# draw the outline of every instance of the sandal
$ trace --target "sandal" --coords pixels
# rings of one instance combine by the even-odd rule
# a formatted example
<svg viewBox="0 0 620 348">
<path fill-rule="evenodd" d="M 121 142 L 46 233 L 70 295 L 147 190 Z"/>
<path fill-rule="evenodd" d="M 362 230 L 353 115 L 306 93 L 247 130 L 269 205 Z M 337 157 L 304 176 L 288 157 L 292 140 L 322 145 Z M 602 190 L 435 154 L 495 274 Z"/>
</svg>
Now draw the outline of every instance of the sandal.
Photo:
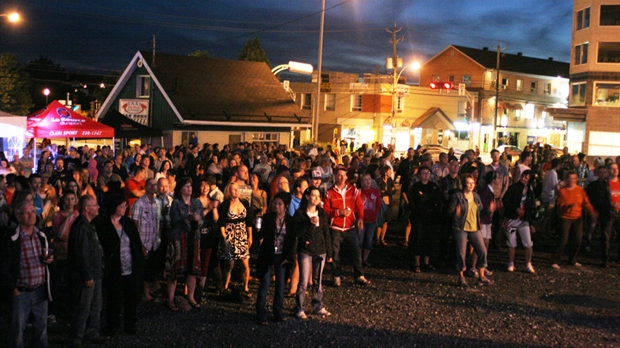
<svg viewBox="0 0 620 348">
<path fill-rule="evenodd" d="M 168 303 L 167 305 L 169 310 L 170 309 L 172 311 L 179 311 L 179 307 L 174 304 L 172 304 Z"/>
<path fill-rule="evenodd" d="M 201 305 L 199 303 L 195 302 L 193 303 L 188 301 L 189 305 L 194 308 L 197 309 L 201 308 Z"/>
<path fill-rule="evenodd" d="M 250 290 L 245 290 L 242 292 L 245 297 L 247 298 L 251 298 L 252 296 L 252 294 L 248 291 Z"/>
<path fill-rule="evenodd" d="M 421 269 L 419 265 L 416 265 L 414 268 L 414 272 L 416 273 L 420 273 L 421 271 Z"/>
</svg>

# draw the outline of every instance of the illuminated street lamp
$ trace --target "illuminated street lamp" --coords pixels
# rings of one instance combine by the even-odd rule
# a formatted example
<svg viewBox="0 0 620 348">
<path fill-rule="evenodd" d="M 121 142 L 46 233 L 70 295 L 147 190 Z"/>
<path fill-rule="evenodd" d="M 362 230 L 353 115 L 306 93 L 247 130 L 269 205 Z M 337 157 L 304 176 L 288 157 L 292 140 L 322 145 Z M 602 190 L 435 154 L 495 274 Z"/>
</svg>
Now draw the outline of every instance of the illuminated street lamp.
<svg viewBox="0 0 620 348">
<path fill-rule="evenodd" d="M 45 88 L 43 91 L 44 96 L 45 94 L 46 102 L 46 106 L 48 103 L 48 97 L 50 93 L 50 92 L 49 88 Z"/>
<path fill-rule="evenodd" d="M 384 128 L 390 129 L 392 125 L 395 121 L 396 107 L 396 97 L 398 81 L 405 70 L 409 67 L 417 72 L 420 68 L 420 63 L 414 62 L 409 65 L 403 67 L 398 74 L 394 74 L 394 78 L 392 88 L 392 106 L 391 115 L 384 123 Z"/>
<path fill-rule="evenodd" d="M 8 21 L 12 23 L 16 23 L 20 21 L 21 19 L 20 15 L 16 12 L 14 12 L 10 13 L 0 14 L 0 17 L 7 17 Z"/>
</svg>

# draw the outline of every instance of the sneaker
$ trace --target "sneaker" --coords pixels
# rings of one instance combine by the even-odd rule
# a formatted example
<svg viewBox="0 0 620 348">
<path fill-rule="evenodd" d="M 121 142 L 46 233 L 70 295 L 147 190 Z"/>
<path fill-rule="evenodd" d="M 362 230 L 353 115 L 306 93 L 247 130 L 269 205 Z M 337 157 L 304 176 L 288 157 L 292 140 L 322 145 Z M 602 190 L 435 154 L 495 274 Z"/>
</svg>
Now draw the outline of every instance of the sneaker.
<svg viewBox="0 0 620 348">
<path fill-rule="evenodd" d="M 578 267 L 582 267 L 582 264 L 581 264 L 577 262 L 576 262 L 572 264 L 573 266 Z"/>
<path fill-rule="evenodd" d="M 466 277 L 460 277 L 459 280 L 458 284 L 460 287 L 467 288 L 468 286 L 468 284 L 465 278 Z"/>
<path fill-rule="evenodd" d="M 425 264 L 421 267 L 426 270 L 431 271 L 435 270 L 435 267 L 433 265 L 429 264 Z"/>
<path fill-rule="evenodd" d="M 561 267 L 557 264 L 553 264 L 550 266 L 554 269 L 559 270 L 560 268 Z"/>
<path fill-rule="evenodd" d="M 48 315 L 47 319 L 48 325 L 52 325 L 57 323 L 57 319 L 56 319 L 55 315 L 51 314 L 53 315 Z"/>
<path fill-rule="evenodd" d="M 514 263 L 509 263 L 507 269 L 508 272 L 514 272 L 515 270 Z"/>
<path fill-rule="evenodd" d="M 487 268 L 485 268 L 485 276 L 492 276 L 493 274 L 494 273 Z"/>
<path fill-rule="evenodd" d="M 326 317 L 324 316 L 329 316 L 332 314 L 324 308 L 319 309 L 321 310 L 315 312 L 316 315 L 322 316 Z"/>
<path fill-rule="evenodd" d="M 526 265 L 526 269 L 527 273 L 533 274 L 537 273 L 536 272 L 531 263 L 529 263 Z"/>
<path fill-rule="evenodd" d="M 341 278 L 339 277 L 334 277 L 334 281 L 333 283 L 334 287 L 340 287 L 341 285 Z"/>
<path fill-rule="evenodd" d="M 478 279 L 478 285 L 481 286 L 488 286 L 493 284 L 493 281 L 487 278 L 487 277 L 483 277 Z"/>
<path fill-rule="evenodd" d="M 361 277 L 356 278 L 355 282 L 359 285 L 365 286 L 370 284 L 370 281 L 365 278 L 364 276 L 359 276 Z"/>
<path fill-rule="evenodd" d="M 307 318 L 307 317 L 304 311 L 300 311 L 298 312 L 297 312 L 295 316 L 299 319 L 304 320 L 308 319 Z"/>
<path fill-rule="evenodd" d="M 477 278 L 478 276 L 478 271 L 476 269 L 472 268 L 465 272 L 465 275 L 468 277 Z"/>
</svg>

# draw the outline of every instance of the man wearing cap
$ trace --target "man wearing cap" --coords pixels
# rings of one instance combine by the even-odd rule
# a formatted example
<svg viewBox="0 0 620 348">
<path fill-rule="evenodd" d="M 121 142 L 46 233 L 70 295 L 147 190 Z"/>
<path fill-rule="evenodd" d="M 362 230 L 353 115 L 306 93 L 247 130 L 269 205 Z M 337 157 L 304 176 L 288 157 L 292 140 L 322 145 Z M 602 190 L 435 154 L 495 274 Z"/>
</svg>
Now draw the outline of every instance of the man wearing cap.
<svg viewBox="0 0 620 348">
<path fill-rule="evenodd" d="M 330 219 L 330 226 L 332 238 L 334 286 L 339 287 L 341 283 L 341 279 L 342 269 L 340 259 L 340 247 L 342 242 L 348 243 L 354 270 L 355 282 L 360 285 L 368 285 L 370 282 L 363 276 L 359 246 L 359 240 L 357 231 L 363 229 L 363 215 L 364 209 L 360 191 L 354 186 L 347 182 L 347 177 L 345 168 L 341 166 L 337 166 L 334 170 L 335 184 L 326 191 L 323 201 L 323 207 L 327 215 Z"/>
</svg>

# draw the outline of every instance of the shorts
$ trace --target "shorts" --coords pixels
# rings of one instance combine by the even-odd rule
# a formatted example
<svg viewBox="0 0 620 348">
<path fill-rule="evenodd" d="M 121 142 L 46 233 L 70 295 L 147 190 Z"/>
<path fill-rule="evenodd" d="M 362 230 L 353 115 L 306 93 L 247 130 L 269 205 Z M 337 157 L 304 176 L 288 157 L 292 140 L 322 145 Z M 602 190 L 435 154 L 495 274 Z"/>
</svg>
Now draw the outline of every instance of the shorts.
<svg viewBox="0 0 620 348">
<path fill-rule="evenodd" d="M 480 231 L 483 239 L 492 239 L 492 224 L 481 224 L 480 227 Z"/>
<path fill-rule="evenodd" d="M 506 230 L 507 239 L 506 243 L 508 247 L 513 248 L 517 248 L 517 232 L 519 235 L 524 248 L 528 248 L 532 247 L 533 243 L 531 237 L 529 222 L 525 221 L 515 220 L 506 220 L 505 226 Z"/>
</svg>

